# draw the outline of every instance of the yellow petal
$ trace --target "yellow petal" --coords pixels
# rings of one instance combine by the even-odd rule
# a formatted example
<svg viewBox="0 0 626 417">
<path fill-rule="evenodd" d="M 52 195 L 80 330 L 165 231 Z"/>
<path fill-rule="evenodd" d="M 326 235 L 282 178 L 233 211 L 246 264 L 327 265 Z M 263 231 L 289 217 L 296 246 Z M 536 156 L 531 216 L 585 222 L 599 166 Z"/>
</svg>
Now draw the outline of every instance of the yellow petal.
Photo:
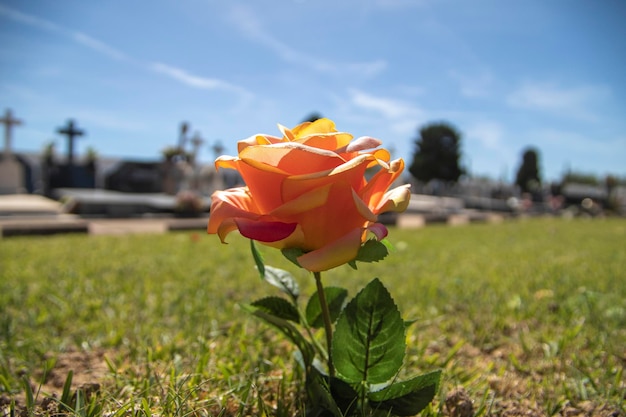
<svg viewBox="0 0 626 417">
<path fill-rule="evenodd" d="M 215 166 L 216 170 L 220 168 L 238 169 L 238 164 L 239 158 L 235 157 L 229 156 L 224 155 L 217 158 L 215 162 Z"/>
<path fill-rule="evenodd" d="M 322 118 L 316 120 L 312 122 L 304 122 L 292 129 L 292 131 L 296 138 L 301 138 L 305 136 L 310 135 L 328 133 L 332 133 L 337 132 L 335 124 L 332 120 L 326 118 Z"/>
<path fill-rule="evenodd" d="M 320 134 L 310 135 L 297 139 L 296 142 L 299 143 L 316 148 L 337 152 L 339 150 L 348 146 L 353 137 L 352 135 L 342 132 L 338 132 L 336 133 Z"/>
<path fill-rule="evenodd" d="M 363 231 L 357 227 L 341 238 L 322 248 L 307 253 L 297 258 L 299 264 L 304 268 L 313 272 L 320 272 L 334 268 L 355 259 L 362 242 Z"/>
<path fill-rule="evenodd" d="M 244 149 L 240 154 L 240 158 L 249 164 L 263 170 L 280 171 L 293 175 L 297 175 L 307 173 L 325 171 L 333 168 L 343 163 L 343 159 L 333 152 L 308 146 L 293 142 L 282 143 L 264 146 L 252 146 Z"/>
<path fill-rule="evenodd" d="M 404 166 L 404 162 L 401 158 L 393 161 L 388 165 L 388 169 L 382 169 L 375 174 L 368 182 L 367 184 L 359 193 L 362 199 L 367 203 L 369 207 L 377 207 L 380 203 L 384 194 L 393 183 L 402 173 Z"/>
<path fill-rule="evenodd" d="M 408 183 L 386 192 L 378 206 L 374 211 L 377 214 L 391 211 L 396 212 L 402 212 L 406 210 L 408 206 L 411 197 L 410 186 Z"/>
<path fill-rule="evenodd" d="M 325 185 L 327 186 L 314 189 L 297 197 L 294 199 L 288 201 L 284 204 L 272 211 L 268 216 L 284 219 L 305 211 L 309 211 L 323 205 L 327 202 L 330 190 L 332 184 Z"/>
<path fill-rule="evenodd" d="M 238 153 L 240 153 L 249 146 L 263 145 L 267 145 L 281 142 L 283 138 L 279 138 L 274 136 L 257 134 L 245 139 L 238 142 Z"/>
</svg>

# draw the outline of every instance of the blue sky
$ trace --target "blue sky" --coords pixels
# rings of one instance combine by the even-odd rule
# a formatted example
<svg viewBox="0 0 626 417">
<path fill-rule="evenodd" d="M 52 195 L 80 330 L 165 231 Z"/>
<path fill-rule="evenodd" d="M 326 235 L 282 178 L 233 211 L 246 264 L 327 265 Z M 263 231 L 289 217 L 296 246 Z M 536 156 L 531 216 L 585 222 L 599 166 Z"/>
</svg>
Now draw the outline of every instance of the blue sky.
<svg viewBox="0 0 626 417">
<path fill-rule="evenodd" d="M 278 134 L 277 123 L 293 127 L 314 111 L 334 120 L 341 131 L 377 137 L 397 156 L 411 162 L 418 128 L 429 122 L 448 121 L 462 133 L 463 162 L 473 174 L 512 180 L 526 146 L 537 147 L 544 179 L 558 179 L 566 168 L 589 173 L 626 175 L 626 3 L 619 0 L 522 0 L 505 2 L 494 0 L 133 0 L 86 1 L 82 0 L 0 0 L 0 112 L 9 107 L 25 124 L 14 129 L 14 150 L 38 151 L 54 140 L 59 153 L 66 153 L 66 141 L 54 132 L 72 117 L 88 134 L 75 144 L 79 155 L 90 146 L 102 155 L 144 159 L 158 159 L 163 148 L 176 144 L 180 122 L 184 120 L 206 140 L 199 159 L 208 163 L 214 156 L 210 146 L 220 140 L 227 154 L 235 154 L 235 142 L 256 133 Z"/>
</svg>

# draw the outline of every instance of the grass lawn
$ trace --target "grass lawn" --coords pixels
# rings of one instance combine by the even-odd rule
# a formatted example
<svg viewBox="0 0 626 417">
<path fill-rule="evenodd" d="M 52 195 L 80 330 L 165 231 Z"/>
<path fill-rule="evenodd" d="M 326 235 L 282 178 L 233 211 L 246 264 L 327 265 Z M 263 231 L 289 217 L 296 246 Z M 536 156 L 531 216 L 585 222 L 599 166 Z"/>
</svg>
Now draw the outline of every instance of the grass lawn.
<svg viewBox="0 0 626 417">
<path fill-rule="evenodd" d="M 246 239 L 233 235 L 229 245 L 221 245 L 218 238 L 200 233 L 172 233 L 163 235 L 18 237 L 0 240 L 0 415 L 53 415 L 61 408 L 66 414 L 104 416 L 304 415 L 299 371 L 292 356 L 293 350 L 277 333 L 243 312 L 237 304 L 279 292 L 258 278 Z M 391 229 L 389 239 L 397 248 L 386 260 L 373 264 L 360 264 L 357 272 L 346 266 L 322 274 L 326 285 L 347 286 L 352 296 L 375 276 L 380 278 L 396 300 L 405 319 L 417 320 L 408 330 L 407 375 L 444 369 L 440 393 L 422 416 L 471 415 L 461 413 L 470 400 L 474 416 L 625 416 L 626 407 L 626 220 L 584 220 L 538 219 L 511 221 L 496 225 L 436 226 L 413 230 Z M 267 264 L 292 271 L 300 284 L 304 301 L 316 290 L 312 277 L 296 269 L 275 250 L 260 246 Z"/>
</svg>

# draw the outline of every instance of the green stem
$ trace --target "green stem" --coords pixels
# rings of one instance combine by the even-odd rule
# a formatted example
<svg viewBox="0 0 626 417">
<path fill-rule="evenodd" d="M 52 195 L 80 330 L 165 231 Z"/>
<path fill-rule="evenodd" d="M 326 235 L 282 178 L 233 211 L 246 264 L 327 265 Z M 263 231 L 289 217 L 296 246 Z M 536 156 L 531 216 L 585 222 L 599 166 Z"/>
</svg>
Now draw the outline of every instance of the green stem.
<svg viewBox="0 0 626 417">
<path fill-rule="evenodd" d="M 314 276 L 316 281 L 317 291 L 318 296 L 320 303 L 325 329 L 326 339 L 327 343 L 328 361 L 328 371 L 330 377 L 334 377 L 335 372 L 331 354 L 332 334 L 333 330 L 331 321 L 329 307 L 325 295 L 324 288 L 321 281 L 321 272 L 314 272 Z"/>
</svg>

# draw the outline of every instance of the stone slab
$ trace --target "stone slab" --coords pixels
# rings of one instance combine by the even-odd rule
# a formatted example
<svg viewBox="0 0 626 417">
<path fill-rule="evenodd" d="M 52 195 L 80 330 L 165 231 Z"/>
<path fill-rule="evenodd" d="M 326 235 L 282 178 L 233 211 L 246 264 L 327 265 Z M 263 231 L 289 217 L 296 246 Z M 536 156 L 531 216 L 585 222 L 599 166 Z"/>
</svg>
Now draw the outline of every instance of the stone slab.
<svg viewBox="0 0 626 417">
<path fill-rule="evenodd" d="M 136 234 L 162 234 L 168 231 L 168 226 L 166 221 L 162 220 L 134 220 L 93 220 L 88 223 L 88 232 L 92 235 L 113 235 Z"/>
<path fill-rule="evenodd" d="M 88 229 L 88 223 L 82 219 L 78 219 L 73 216 L 66 216 L 62 215 L 54 218 L 50 217 L 15 217 L 8 219 L 0 219 L 0 237 L 23 236 L 46 235 L 74 233 L 87 233 Z"/>
<path fill-rule="evenodd" d="M 39 195 L 29 194 L 14 194 L 10 195 L 0 195 L 0 216 L 40 215 L 59 215 L 64 213 L 63 206 L 60 202 Z"/>
</svg>

